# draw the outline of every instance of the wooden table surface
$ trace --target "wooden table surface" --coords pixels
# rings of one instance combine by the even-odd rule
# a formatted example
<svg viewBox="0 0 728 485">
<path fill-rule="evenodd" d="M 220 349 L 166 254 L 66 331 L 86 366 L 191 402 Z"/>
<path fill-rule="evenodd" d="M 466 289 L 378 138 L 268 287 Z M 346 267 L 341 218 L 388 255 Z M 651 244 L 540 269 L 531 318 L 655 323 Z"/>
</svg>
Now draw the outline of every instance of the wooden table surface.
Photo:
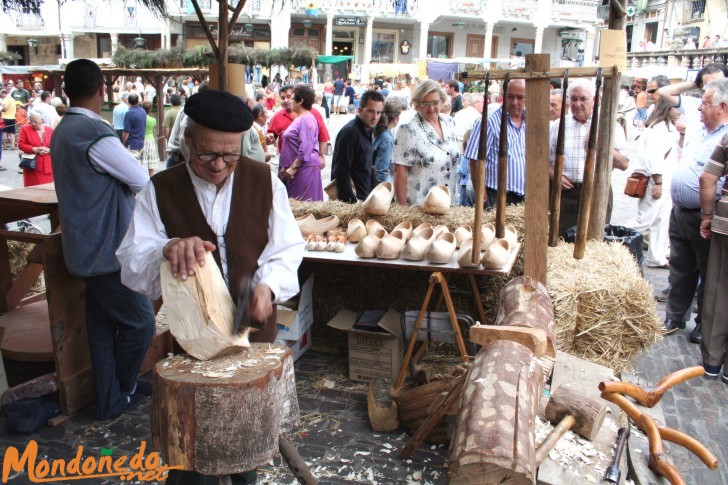
<svg viewBox="0 0 728 485">
<path fill-rule="evenodd" d="M 0 224 L 2 224 L 28 218 L 49 214 L 52 216 L 52 220 L 57 219 L 58 201 L 53 183 L 35 186 L 19 188 L 4 191 L 0 191 Z"/>
</svg>

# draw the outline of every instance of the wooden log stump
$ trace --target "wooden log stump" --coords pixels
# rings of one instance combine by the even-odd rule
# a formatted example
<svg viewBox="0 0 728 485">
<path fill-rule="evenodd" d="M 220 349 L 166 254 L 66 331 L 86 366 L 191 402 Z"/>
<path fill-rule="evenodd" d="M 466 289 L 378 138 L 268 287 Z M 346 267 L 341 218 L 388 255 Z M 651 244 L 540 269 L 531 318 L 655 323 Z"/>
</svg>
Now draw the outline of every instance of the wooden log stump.
<svg viewBox="0 0 728 485">
<path fill-rule="evenodd" d="M 532 484 L 536 475 L 535 452 L 535 422 L 539 400 L 543 387 L 543 369 L 529 348 L 514 342 L 503 340 L 486 344 L 475 357 L 462 397 L 460 411 L 450 450 L 448 474 L 448 484 Z"/>
<path fill-rule="evenodd" d="M 243 472 L 264 465 L 279 452 L 279 433 L 285 433 L 298 424 L 299 414 L 292 355 L 286 346 L 254 342 L 249 349 L 207 361 L 199 361 L 185 354 L 166 359 L 157 364 L 154 379 L 152 434 L 156 445 L 168 464 L 208 475 L 223 475 Z"/>
<path fill-rule="evenodd" d="M 547 340 L 546 356 L 555 358 L 556 325 L 552 302 L 547 290 L 544 285 L 534 278 L 527 276 L 518 276 L 509 282 L 501 291 L 499 297 L 498 311 L 493 325 L 502 325 L 540 329 L 546 332 Z"/>
</svg>

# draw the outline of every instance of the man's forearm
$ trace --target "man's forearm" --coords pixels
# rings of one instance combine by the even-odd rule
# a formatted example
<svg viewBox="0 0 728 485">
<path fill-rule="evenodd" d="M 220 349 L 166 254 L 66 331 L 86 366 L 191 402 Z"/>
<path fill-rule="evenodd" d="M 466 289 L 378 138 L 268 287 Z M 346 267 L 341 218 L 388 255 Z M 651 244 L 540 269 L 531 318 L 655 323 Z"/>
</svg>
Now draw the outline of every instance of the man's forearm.
<svg viewBox="0 0 728 485">
<path fill-rule="evenodd" d="M 715 206 L 715 199 L 717 188 L 718 177 L 712 175 L 704 172 L 700 177 L 699 182 L 699 189 L 701 212 L 706 215 L 713 213 Z"/>
<path fill-rule="evenodd" d="M 126 143 L 128 139 L 129 135 L 129 133 L 123 130 L 121 138 L 122 145 L 126 146 Z"/>
<path fill-rule="evenodd" d="M 694 82 L 684 82 L 682 83 L 677 83 L 662 87 L 658 89 L 657 94 L 661 97 L 667 98 L 675 107 L 679 105 L 679 97 L 681 94 L 698 88 Z"/>
</svg>

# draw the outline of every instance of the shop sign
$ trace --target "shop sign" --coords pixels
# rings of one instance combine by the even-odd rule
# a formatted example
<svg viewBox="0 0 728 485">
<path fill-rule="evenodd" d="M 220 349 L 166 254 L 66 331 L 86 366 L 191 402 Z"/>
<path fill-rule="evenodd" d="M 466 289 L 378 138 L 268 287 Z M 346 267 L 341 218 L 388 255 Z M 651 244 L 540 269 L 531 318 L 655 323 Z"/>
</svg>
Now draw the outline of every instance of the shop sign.
<svg viewBox="0 0 728 485">
<path fill-rule="evenodd" d="M 334 25 L 338 26 L 359 27 L 363 27 L 365 24 L 363 19 L 358 17 L 335 17 L 334 21 Z"/>
<path fill-rule="evenodd" d="M 232 41 L 254 40 L 263 41 L 270 41 L 271 37 L 270 30 L 268 26 L 254 24 L 253 30 L 249 32 L 245 29 L 245 24 L 239 22 L 233 29 L 229 38 Z M 189 38 L 207 38 L 201 25 L 202 24 L 190 22 L 186 24 L 186 36 Z M 208 24 L 211 33 L 214 38 L 218 38 L 218 24 L 212 23 Z"/>
</svg>

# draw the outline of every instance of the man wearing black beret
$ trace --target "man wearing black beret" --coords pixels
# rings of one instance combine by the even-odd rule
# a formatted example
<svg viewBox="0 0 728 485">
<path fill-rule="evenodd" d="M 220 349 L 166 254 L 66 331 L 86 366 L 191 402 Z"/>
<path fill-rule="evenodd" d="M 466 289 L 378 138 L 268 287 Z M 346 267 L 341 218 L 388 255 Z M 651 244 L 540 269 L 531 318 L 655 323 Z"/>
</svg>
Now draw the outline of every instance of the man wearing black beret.
<svg viewBox="0 0 728 485">
<path fill-rule="evenodd" d="M 266 164 L 240 156 L 242 133 L 251 128 L 253 121 L 252 113 L 243 101 L 229 93 L 207 89 L 191 97 L 183 110 L 189 118 L 185 132 L 185 143 L 190 149 L 190 156 L 187 162 L 157 174 L 139 194 L 130 226 L 116 254 L 121 264 L 121 279 L 126 286 L 155 300 L 161 296 L 159 266 L 165 259 L 171 262 L 173 275 L 184 280 L 193 275 L 198 265 L 203 265 L 205 252 L 212 251 L 233 299 L 237 300 L 238 284 L 242 276 L 251 276 L 254 289 L 250 305 L 250 320 L 266 323 L 257 333 L 251 333 L 251 341 L 272 342 L 277 336 L 274 302 L 287 300 L 299 291 L 297 272 L 303 256 L 304 244 L 289 205 L 286 189 Z M 241 477 L 233 483 L 254 483 L 255 472 L 250 472 L 250 482 Z"/>
</svg>

